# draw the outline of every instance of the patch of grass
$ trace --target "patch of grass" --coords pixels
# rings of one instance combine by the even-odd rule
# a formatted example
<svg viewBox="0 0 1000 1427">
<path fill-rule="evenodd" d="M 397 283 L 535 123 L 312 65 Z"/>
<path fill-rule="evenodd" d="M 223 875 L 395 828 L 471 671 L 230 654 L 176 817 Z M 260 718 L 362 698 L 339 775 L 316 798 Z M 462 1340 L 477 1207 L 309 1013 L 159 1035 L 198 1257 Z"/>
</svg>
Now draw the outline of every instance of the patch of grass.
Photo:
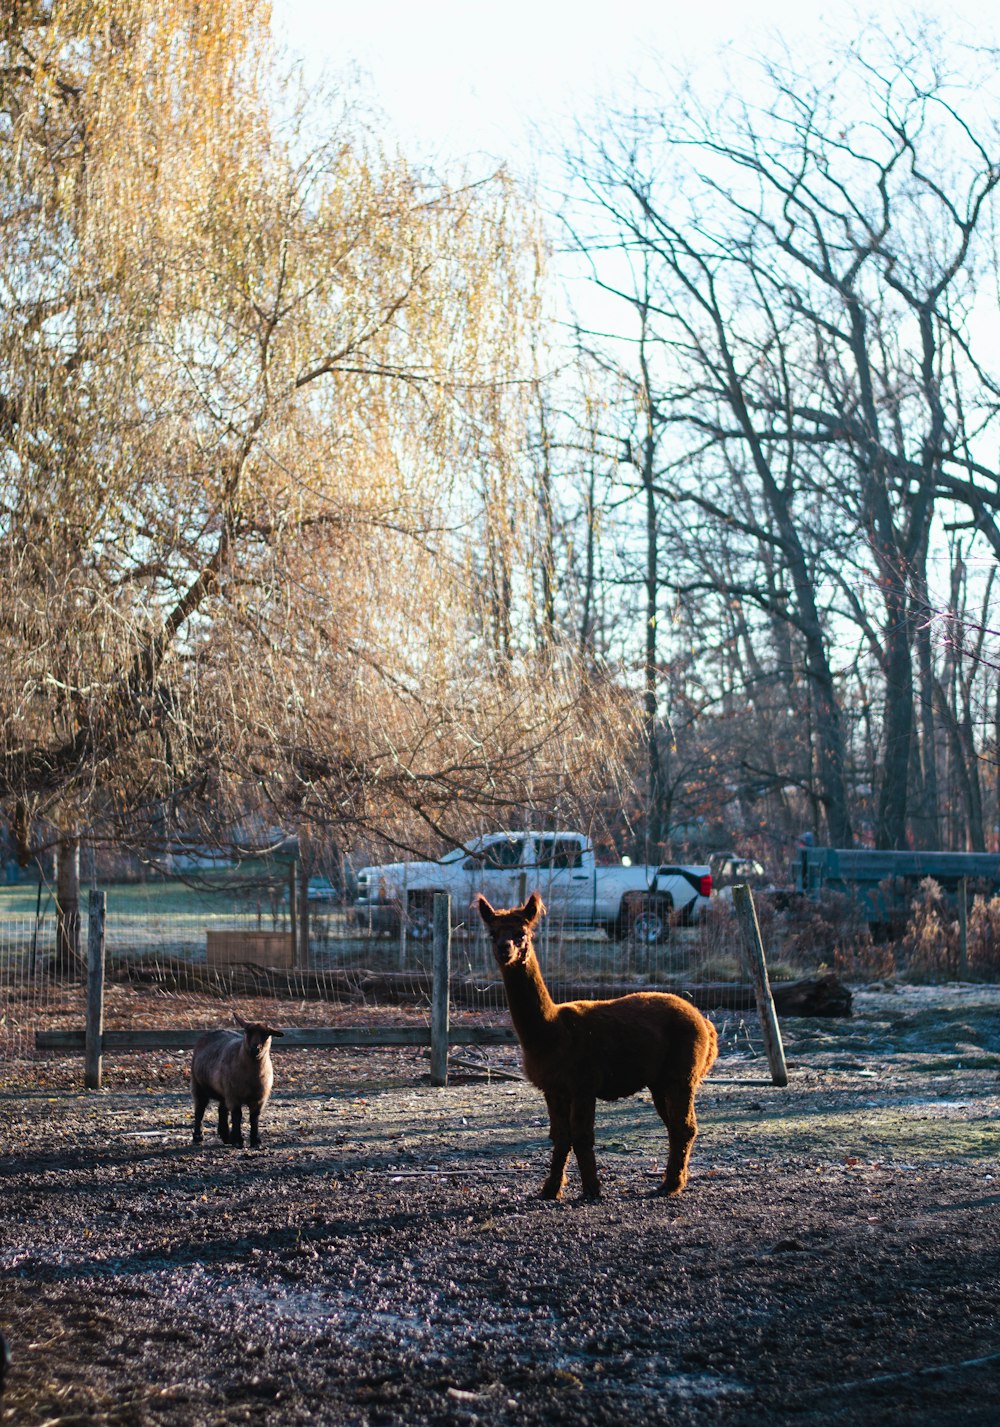
<svg viewBox="0 0 1000 1427">
<path fill-rule="evenodd" d="M 992 1158 L 995 1154 L 995 1130 L 991 1121 L 971 1109 L 967 1119 L 954 1113 L 934 1113 L 935 1104 L 907 1106 L 904 1111 L 895 1106 L 866 1107 L 864 1116 L 816 1105 L 808 1114 L 754 1116 L 754 1153 L 759 1154 L 817 1154 L 827 1157 L 855 1156 L 908 1161 L 932 1161 Z"/>
<path fill-rule="evenodd" d="M 151 951 L 162 956 L 204 955 L 208 928 L 251 927 L 266 930 L 287 928 L 287 901 L 273 900 L 265 887 L 257 886 L 232 873 L 215 873 L 199 878 L 200 885 L 192 886 L 174 880 L 111 884 L 101 889 L 107 893 L 107 932 L 109 955 L 132 955 Z M 55 917 L 54 889 L 43 886 L 39 909 L 37 883 L 0 887 L 0 921 L 21 922 L 23 927 L 34 926 L 37 907 L 44 921 Z M 86 924 L 87 910 L 87 889 L 81 889 L 81 913 Z"/>
<path fill-rule="evenodd" d="M 747 975 L 741 961 L 736 957 L 723 954 L 708 954 L 702 959 L 696 962 L 692 969 L 692 974 L 697 980 L 705 982 L 742 982 Z"/>
</svg>

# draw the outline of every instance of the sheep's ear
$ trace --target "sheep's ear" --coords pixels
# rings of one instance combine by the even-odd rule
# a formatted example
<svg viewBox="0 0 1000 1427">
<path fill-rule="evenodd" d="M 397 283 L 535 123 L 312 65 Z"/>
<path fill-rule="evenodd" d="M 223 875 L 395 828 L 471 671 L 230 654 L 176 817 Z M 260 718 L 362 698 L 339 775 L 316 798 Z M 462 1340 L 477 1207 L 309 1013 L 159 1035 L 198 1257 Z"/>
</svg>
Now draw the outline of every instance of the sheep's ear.
<svg viewBox="0 0 1000 1427">
<path fill-rule="evenodd" d="M 283 1037 L 284 1033 L 282 1030 L 270 1027 L 266 1027 L 268 1037 Z"/>
<path fill-rule="evenodd" d="M 532 926 L 545 911 L 545 907 L 538 893 L 534 890 L 527 900 L 521 910 L 527 926 Z"/>
<path fill-rule="evenodd" d="M 474 905 L 476 905 L 482 920 L 487 927 L 492 927 L 496 920 L 496 914 L 494 909 L 483 894 L 479 894 L 474 900 Z"/>
<path fill-rule="evenodd" d="M 247 1029 L 250 1023 L 246 1022 L 235 1010 L 233 1014 L 234 1020 L 242 1029 Z"/>
</svg>

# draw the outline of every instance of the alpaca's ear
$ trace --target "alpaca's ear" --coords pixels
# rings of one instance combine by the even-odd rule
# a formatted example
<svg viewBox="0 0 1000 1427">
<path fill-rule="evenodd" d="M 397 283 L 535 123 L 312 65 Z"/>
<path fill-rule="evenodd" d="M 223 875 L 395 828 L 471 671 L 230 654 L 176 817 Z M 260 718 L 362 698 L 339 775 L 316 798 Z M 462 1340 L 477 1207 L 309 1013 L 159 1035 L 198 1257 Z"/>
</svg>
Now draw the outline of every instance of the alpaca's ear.
<svg viewBox="0 0 1000 1427">
<path fill-rule="evenodd" d="M 284 1032 L 280 1029 L 269 1027 L 265 1027 L 268 1037 L 284 1037 Z"/>
<path fill-rule="evenodd" d="M 246 1022 L 238 1013 L 234 1011 L 233 1016 L 234 1016 L 234 1020 L 241 1028 L 246 1029 L 250 1023 Z"/>
<path fill-rule="evenodd" d="M 546 909 L 537 891 L 533 891 L 521 910 L 527 926 L 532 926 L 545 911 Z"/>
<path fill-rule="evenodd" d="M 492 927 L 496 919 L 496 914 L 494 909 L 483 894 L 479 894 L 474 900 L 474 903 L 477 907 L 482 920 L 487 927 Z"/>
</svg>

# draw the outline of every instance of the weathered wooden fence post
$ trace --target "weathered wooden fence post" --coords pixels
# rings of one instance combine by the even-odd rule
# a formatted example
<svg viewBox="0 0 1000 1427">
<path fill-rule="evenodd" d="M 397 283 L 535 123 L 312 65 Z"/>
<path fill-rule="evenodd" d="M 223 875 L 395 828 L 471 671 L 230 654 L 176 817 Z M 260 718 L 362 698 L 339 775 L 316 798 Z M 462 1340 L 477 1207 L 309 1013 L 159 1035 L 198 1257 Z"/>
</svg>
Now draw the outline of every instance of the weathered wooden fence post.
<svg viewBox="0 0 1000 1427">
<path fill-rule="evenodd" d="M 430 1072 L 431 1085 L 444 1087 L 447 1083 L 447 1063 L 449 1043 L 450 1009 L 451 904 L 451 895 L 438 893 L 433 898 L 433 949 Z"/>
<path fill-rule="evenodd" d="M 961 877 L 958 884 L 959 940 L 958 974 L 961 981 L 968 980 L 969 971 L 968 958 L 968 889 L 967 878 Z"/>
<path fill-rule="evenodd" d="M 740 924 L 745 952 L 761 1023 L 765 1048 L 774 1085 L 787 1086 L 788 1077 L 780 1031 L 774 1004 L 767 976 L 765 955 L 751 889 L 744 883 L 733 887 L 734 905 Z"/>
<path fill-rule="evenodd" d="M 90 890 L 88 906 L 87 977 L 85 1043 L 85 1085 L 87 1089 L 100 1089 L 102 1082 L 102 1059 L 104 1022 L 103 1017 L 105 952 L 106 892 Z"/>
</svg>

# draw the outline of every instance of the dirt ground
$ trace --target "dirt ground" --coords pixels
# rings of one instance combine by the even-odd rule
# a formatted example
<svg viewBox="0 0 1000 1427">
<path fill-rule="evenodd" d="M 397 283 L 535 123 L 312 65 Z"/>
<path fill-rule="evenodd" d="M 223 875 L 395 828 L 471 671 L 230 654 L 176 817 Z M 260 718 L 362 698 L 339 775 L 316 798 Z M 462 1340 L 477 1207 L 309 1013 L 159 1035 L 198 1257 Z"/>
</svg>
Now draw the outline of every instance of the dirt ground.
<svg viewBox="0 0 1000 1427">
<path fill-rule="evenodd" d="M 262 1121 L 262 1151 L 192 1146 L 184 1059 L 162 1053 L 108 1061 L 104 1092 L 79 1093 L 80 1061 L 48 1065 L 40 1088 L 0 1090 L 0 1323 L 13 1355 L 0 1421 L 10 1427 L 81 1424 L 543 1424 L 924 1424 L 935 1427 L 995 1422 L 1000 1381 L 1000 988 L 881 988 L 857 993 L 852 1020 L 784 1022 L 791 1083 L 784 1091 L 769 1085 L 764 1067 L 726 1059 L 701 1094 L 691 1186 L 678 1201 L 651 1198 L 666 1139 L 647 1096 L 598 1109 L 602 1202 L 582 1203 L 573 1165 L 565 1203 L 537 1200 L 546 1154 L 544 1103 L 530 1086 L 502 1074 L 508 1053 L 491 1053 L 489 1074 L 466 1052 L 445 1089 L 431 1088 L 420 1052 L 290 1052 L 276 1058 L 276 1094 Z"/>
</svg>

